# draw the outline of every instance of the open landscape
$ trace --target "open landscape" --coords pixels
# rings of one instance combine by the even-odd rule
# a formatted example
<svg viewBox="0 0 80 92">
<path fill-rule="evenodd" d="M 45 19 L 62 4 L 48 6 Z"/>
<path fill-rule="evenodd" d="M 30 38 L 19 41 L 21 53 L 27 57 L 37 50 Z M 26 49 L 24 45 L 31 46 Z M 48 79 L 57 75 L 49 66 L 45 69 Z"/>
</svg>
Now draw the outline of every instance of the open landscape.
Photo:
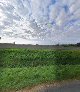
<svg viewBox="0 0 80 92">
<path fill-rule="evenodd" d="M 80 0 L 0 0 L 0 92 L 80 92 Z"/>
<path fill-rule="evenodd" d="M 45 84 L 50 84 L 55 82 L 59 82 L 65 80 L 80 80 L 80 50 L 75 50 L 77 49 L 71 50 L 66 50 L 64 46 L 64 49 L 60 50 L 62 49 L 43 49 L 35 48 L 37 49 L 23 48 L 1 48 L 0 51 L 0 92 L 7 92 L 11 91 L 16 92 L 16 91 L 24 88 L 28 88 L 29 89 L 35 86 Z"/>
</svg>

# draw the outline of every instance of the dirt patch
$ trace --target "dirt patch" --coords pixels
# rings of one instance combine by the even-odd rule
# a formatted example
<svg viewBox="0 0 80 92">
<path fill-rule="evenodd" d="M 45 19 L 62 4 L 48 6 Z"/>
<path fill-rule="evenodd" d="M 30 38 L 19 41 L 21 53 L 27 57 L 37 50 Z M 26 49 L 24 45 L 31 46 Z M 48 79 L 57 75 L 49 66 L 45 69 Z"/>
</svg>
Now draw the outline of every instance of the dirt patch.
<svg viewBox="0 0 80 92">
<path fill-rule="evenodd" d="M 51 87 L 60 87 L 64 85 L 73 84 L 79 82 L 80 82 L 80 80 L 66 80 L 68 81 L 63 81 L 59 82 L 61 81 L 51 83 L 50 85 L 50 83 L 39 85 L 29 89 L 30 88 L 25 88 L 21 90 L 17 91 L 14 92 L 41 92 L 41 90 L 43 90 L 44 88 L 44 90 Z"/>
<path fill-rule="evenodd" d="M 61 81 L 57 81 L 50 83 L 41 84 L 37 86 L 35 86 L 28 88 L 27 87 L 17 91 L 15 90 L 9 90 L 7 89 L 2 91 L 1 89 L 0 92 L 46 92 L 42 90 L 45 90 L 51 88 L 55 88 L 69 85 L 73 84 L 71 85 L 76 84 L 80 84 L 80 80 L 75 80 L 77 79 L 73 80 L 68 80 L 64 81 L 66 80 Z M 45 91 L 48 92 L 50 91 Z M 52 90 L 52 92 L 53 92 L 53 91 Z M 80 92 L 80 91 L 79 90 L 79 92 Z"/>
</svg>

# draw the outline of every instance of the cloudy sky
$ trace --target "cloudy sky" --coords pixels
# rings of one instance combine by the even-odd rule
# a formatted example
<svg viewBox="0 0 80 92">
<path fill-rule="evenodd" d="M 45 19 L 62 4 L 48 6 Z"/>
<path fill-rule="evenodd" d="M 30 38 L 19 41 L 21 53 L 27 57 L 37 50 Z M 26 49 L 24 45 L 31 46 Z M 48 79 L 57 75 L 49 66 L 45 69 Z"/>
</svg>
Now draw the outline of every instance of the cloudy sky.
<svg viewBox="0 0 80 92">
<path fill-rule="evenodd" d="M 80 0 L 0 0 L 0 37 L 2 37 L 1 41 L 0 39 L 0 43 L 2 42 L 6 43 L 7 42 L 11 43 L 15 41 L 16 43 L 21 44 L 49 44 L 66 43 L 75 43 L 80 42 Z"/>
</svg>

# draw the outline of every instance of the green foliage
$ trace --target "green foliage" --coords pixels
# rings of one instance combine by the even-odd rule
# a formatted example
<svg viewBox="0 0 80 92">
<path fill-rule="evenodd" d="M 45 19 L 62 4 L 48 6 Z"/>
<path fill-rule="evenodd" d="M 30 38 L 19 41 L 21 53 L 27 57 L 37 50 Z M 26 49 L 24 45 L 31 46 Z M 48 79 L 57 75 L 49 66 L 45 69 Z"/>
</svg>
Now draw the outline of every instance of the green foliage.
<svg viewBox="0 0 80 92">
<path fill-rule="evenodd" d="M 22 49 L 0 49 L 0 92 L 2 92 L 3 89 L 4 91 L 4 92 L 8 92 L 10 91 L 5 91 L 6 89 L 20 89 L 24 87 L 28 87 L 36 85 L 41 83 L 50 82 L 58 80 L 75 79 L 80 79 L 80 50 L 38 50 Z"/>
<path fill-rule="evenodd" d="M 1 68 L 0 71 L 0 89 L 8 88 L 12 88 L 19 89 L 17 88 L 27 87 L 39 84 L 40 83 L 41 83 L 53 80 L 54 78 L 55 80 L 55 66 L 46 66 L 42 67 L 38 66 L 39 67 L 33 67 L 25 68 L 27 67 L 23 68 Z"/>
<path fill-rule="evenodd" d="M 62 65 L 58 66 L 52 65 L 54 66 L 41 66 L 43 67 L 39 66 L 37 67 L 33 67 L 25 68 L 27 67 L 23 68 L 0 68 L 0 87 L 1 91 L 3 89 L 11 89 L 9 88 L 14 89 L 20 89 L 24 87 L 28 87 L 36 85 L 41 83 L 45 83 L 55 81 L 69 79 L 80 79 L 80 65 L 64 65 L 66 66 Z"/>
<path fill-rule="evenodd" d="M 51 65 L 59 65 L 57 64 L 66 65 L 66 64 L 73 65 L 80 64 L 80 51 L 78 50 L 36 50 L 20 49 L 0 49 L 0 67 L 12 67 L 10 68 L 14 67 L 12 68 L 17 67 L 30 67 L 41 66 L 48 65 L 46 66 Z"/>
<path fill-rule="evenodd" d="M 54 64 L 55 59 L 54 61 L 55 57 L 54 51 L 46 50 L 35 50 L 21 49 L 1 49 L 0 52 L 1 53 L 0 60 L 0 66 L 5 67 L 26 67 L 33 66 L 31 67 L 36 66 L 42 65 L 40 66 L 46 65 L 50 65 Z"/>
<path fill-rule="evenodd" d="M 80 50 L 59 50 L 55 52 L 55 59 L 56 57 L 55 61 L 57 62 L 54 62 L 58 65 L 68 65 L 66 64 L 71 65 L 76 65 L 80 64 Z"/>
</svg>

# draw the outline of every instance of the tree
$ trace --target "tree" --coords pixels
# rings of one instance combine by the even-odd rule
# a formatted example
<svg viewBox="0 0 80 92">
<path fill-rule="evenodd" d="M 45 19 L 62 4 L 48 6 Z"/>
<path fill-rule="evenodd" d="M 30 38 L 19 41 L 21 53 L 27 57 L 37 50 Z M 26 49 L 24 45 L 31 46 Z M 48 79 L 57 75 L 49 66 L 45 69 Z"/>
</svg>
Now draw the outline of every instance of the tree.
<svg viewBox="0 0 80 92">
<path fill-rule="evenodd" d="M 12 43 L 15 44 L 15 42 Z"/>
<path fill-rule="evenodd" d="M 77 46 L 80 46 L 80 43 L 77 43 Z"/>
</svg>

